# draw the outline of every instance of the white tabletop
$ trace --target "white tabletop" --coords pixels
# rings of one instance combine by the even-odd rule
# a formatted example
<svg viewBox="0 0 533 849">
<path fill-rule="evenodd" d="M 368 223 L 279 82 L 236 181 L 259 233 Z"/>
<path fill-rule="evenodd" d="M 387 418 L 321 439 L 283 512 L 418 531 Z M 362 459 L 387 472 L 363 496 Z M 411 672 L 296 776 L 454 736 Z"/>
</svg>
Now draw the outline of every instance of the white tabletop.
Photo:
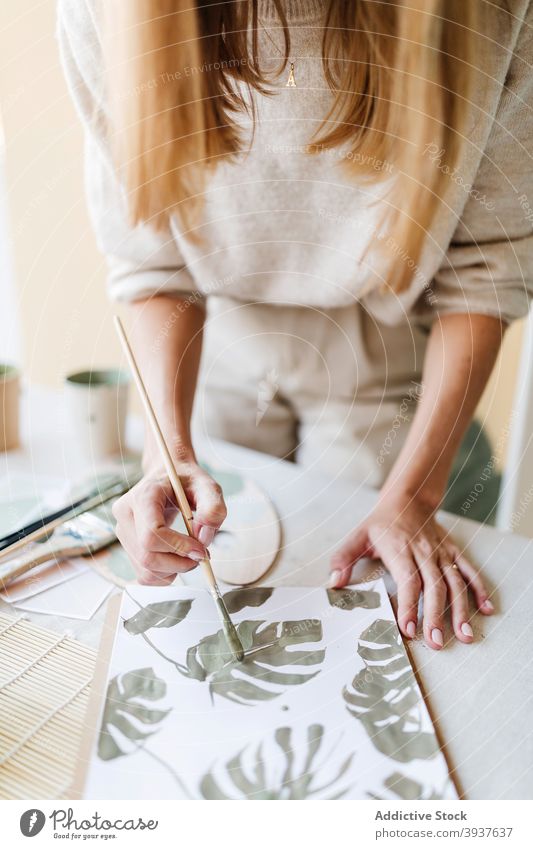
<svg viewBox="0 0 533 849">
<path fill-rule="evenodd" d="M 476 642 L 468 647 L 452 639 L 442 652 L 432 652 L 419 638 L 407 645 L 457 785 L 468 799 L 531 799 L 533 795 L 533 731 L 530 720 L 533 710 L 533 660 L 532 573 L 533 540 L 502 532 L 444 513 L 441 520 L 467 548 L 472 560 L 482 566 L 498 612 L 492 617 L 476 616 L 473 622 Z M 235 446 L 218 442 L 197 446 L 199 455 L 230 464 L 251 477 L 269 493 L 282 519 L 282 550 L 276 564 L 261 582 L 268 585 L 309 586 L 326 584 L 329 556 L 341 539 L 366 514 L 377 496 L 374 491 L 337 480 L 333 481 L 308 469 Z M 70 477 L 82 471 L 84 464 L 77 455 L 65 423 L 60 396 L 44 390 L 32 390 L 24 399 L 24 449 L 1 456 L 0 474 L 32 471 Z M 69 629 L 80 639 L 96 646 L 104 613 L 103 607 L 90 622 L 31 615 L 35 621 L 52 628 Z M 367 562 L 354 572 L 354 581 L 366 579 L 380 572 L 380 564 Z M 129 443 L 139 445 L 141 438 L 138 422 L 131 421 Z M 393 597 L 394 585 L 386 574 L 386 584 Z"/>
</svg>

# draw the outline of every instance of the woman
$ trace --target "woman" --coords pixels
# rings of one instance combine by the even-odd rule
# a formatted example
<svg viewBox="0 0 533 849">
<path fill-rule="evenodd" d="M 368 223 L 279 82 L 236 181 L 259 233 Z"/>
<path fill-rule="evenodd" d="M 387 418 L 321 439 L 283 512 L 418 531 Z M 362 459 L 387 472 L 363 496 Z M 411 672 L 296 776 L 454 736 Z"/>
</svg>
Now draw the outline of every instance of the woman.
<svg viewBox="0 0 533 849">
<path fill-rule="evenodd" d="M 467 586 L 482 614 L 494 612 L 483 579 L 434 517 L 447 489 L 450 467 L 487 381 L 508 322 L 527 313 L 532 282 L 533 230 L 519 198 L 533 198 L 531 96 L 532 14 L 526 1 L 438 0 L 380 3 L 373 0 L 246 0 L 214 4 L 159 0 L 132 0 L 106 21 L 92 0 L 60 4 L 60 42 L 67 79 L 86 130 L 88 203 L 101 248 L 109 260 L 111 297 L 131 303 L 135 349 L 195 510 L 197 542 L 167 527 L 171 493 L 152 441 L 146 442 L 143 480 L 116 504 L 117 532 L 143 583 L 169 584 L 177 573 L 193 568 L 225 518 L 224 495 L 195 459 L 190 426 L 203 335 L 203 377 L 195 414 L 208 433 L 381 488 L 377 505 L 331 557 L 331 586 L 346 586 L 354 564 L 365 555 L 382 559 L 398 585 L 398 623 L 405 637 L 415 637 L 420 592 L 424 596 L 423 633 L 430 648 L 442 648 L 445 611 L 449 608 L 456 639 L 472 643 Z"/>
</svg>

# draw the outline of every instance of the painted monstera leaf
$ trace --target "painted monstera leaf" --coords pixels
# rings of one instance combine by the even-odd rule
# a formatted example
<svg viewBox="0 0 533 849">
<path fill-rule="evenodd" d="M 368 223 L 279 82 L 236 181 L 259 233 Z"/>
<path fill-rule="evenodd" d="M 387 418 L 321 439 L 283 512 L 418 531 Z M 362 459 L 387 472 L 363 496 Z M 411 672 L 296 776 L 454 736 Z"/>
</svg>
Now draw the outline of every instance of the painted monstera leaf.
<svg viewBox="0 0 533 849">
<path fill-rule="evenodd" d="M 373 590 L 365 590 L 343 589 L 342 590 L 328 589 L 327 594 L 328 600 L 330 605 L 343 610 L 351 611 L 357 608 L 374 609 L 379 607 L 381 602 L 379 593 Z"/>
<path fill-rule="evenodd" d="M 115 677 L 109 683 L 98 744 L 98 755 L 103 760 L 111 760 L 137 750 L 144 740 L 155 732 L 155 728 L 169 713 L 171 709 L 163 710 L 147 706 L 144 702 L 154 702 L 166 696 L 166 683 L 156 676 L 152 668 L 140 668 Z M 132 744 L 127 746 L 128 741 Z"/>
<path fill-rule="evenodd" d="M 271 755 L 266 760 L 263 754 L 263 744 L 253 747 L 247 747 L 239 752 L 225 764 L 215 765 L 201 779 L 199 790 L 202 798 L 206 800 L 283 800 L 336 799 L 345 795 L 349 788 L 345 777 L 353 761 L 353 753 L 338 757 L 335 750 L 327 749 L 324 754 L 324 726 L 315 724 L 308 727 L 303 755 L 299 758 L 292 740 L 293 730 L 288 727 L 278 728 L 273 736 L 283 765 L 281 769 L 275 767 L 278 759 Z M 272 751 L 272 743 L 267 750 Z"/>
<path fill-rule="evenodd" d="M 133 616 L 124 621 L 124 628 L 132 635 L 144 634 L 152 628 L 170 628 L 182 622 L 188 615 L 192 607 L 193 599 L 174 600 L 152 603 L 140 608 Z M 229 613 L 234 614 L 247 607 L 260 607 L 270 598 L 273 592 L 272 588 L 257 587 L 246 589 L 237 589 L 224 594 L 224 600 Z"/>
<path fill-rule="evenodd" d="M 173 600 L 169 601 L 153 603 L 141 608 L 131 617 L 123 622 L 124 628 L 132 635 L 143 634 L 151 628 L 169 628 L 178 624 L 186 618 L 192 606 L 193 600 Z"/>
<path fill-rule="evenodd" d="M 365 668 L 356 675 L 351 686 L 343 689 L 343 696 L 347 707 L 351 714 L 360 721 L 377 749 L 394 760 L 405 763 L 415 759 L 430 759 L 438 753 L 438 744 L 433 731 L 422 731 L 422 722 L 424 715 L 422 697 L 405 651 L 395 621 L 378 619 L 361 634 L 357 652 L 365 663 Z"/>
<path fill-rule="evenodd" d="M 244 620 L 236 626 L 238 634 L 245 652 L 245 659 L 241 662 L 234 662 L 222 630 L 203 638 L 199 643 L 188 650 L 185 667 L 179 666 L 179 671 L 187 677 L 200 681 L 208 681 L 211 695 L 217 695 L 237 703 L 250 706 L 276 698 L 288 687 L 305 683 L 317 675 L 325 655 L 325 648 L 305 648 L 297 651 L 293 647 L 319 643 L 322 639 L 322 626 L 319 620 L 303 620 L 267 623 L 263 621 Z"/>
<path fill-rule="evenodd" d="M 273 588 L 259 587 L 253 587 L 255 588 L 237 589 L 225 593 L 223 597 L 229 614 L 234 614 L 239 612 L 246 607 L 252 607 L 256 608 L 261 606 L 272 596 Z"/>
<path fill-rule="evenodd" d="M 387 777 L 383 783 L 385 789 L 397 799 L 408 800 L 438 800 L 450 797 L 446 793 L 437 793 L 433 788 L 427 787 L 415 780 L 399 772 L 395 772 Z M 370 797 L 377 800 L 386 800 L 391 798 L 391 796 L 381 796 L 374 794 L 369 794 Z"/>
</svg>

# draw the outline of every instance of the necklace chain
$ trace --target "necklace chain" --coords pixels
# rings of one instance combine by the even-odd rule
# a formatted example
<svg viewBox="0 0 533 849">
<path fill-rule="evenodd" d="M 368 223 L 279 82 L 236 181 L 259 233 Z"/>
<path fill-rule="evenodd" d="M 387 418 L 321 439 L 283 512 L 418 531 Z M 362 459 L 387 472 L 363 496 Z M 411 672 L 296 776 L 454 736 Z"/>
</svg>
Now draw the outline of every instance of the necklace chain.
<svg viewBox="0 0 533 849">
<path fill-rule="evenodd" d="M 297 87 L 295 75 L 295 62 L 291 60 L 290 64 L 290 68 L 287 80 L 285 87 Z M 283 55 L 281 50 L 265 27 L 265 32 L 268 38 L 272 45 L 279 54 Z"/>
</svg>

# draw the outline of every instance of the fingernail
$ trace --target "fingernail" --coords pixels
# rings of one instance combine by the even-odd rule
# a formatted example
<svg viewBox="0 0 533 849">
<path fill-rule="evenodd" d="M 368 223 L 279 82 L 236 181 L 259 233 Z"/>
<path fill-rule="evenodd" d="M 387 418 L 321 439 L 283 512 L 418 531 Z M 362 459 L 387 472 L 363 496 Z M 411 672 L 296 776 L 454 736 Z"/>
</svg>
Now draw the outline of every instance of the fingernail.
<svg viewBox="0 0 533 849">
<path fill-rule="evenodd" d="M 434 643 L 440 647 L 443 647 L 443 635 L 441 630 L 435 627 L 431 632 L 431 638 Z"/>
<path fill-rule="evenodd" d="M 472 628 L 469 623 L 465 622 L 461 624 L 461 631 L 466 637 L 470 637 L 471 638 L 474 636 Z"/>
<path fill-rule="evenodd" d="M 207 548 L 213 541 L 216 532 L 214 528 L 204 525 L 203 525 L 200 530 L 198 537 L 199 541 Z"/>
<path fill-rule="evenodd" d="M 408 636 L 410 639 L 414 639 L 414 638 L 416 634 L 416 625 L 414 621 L 409 621 L 406 626 L 406 632 Z"/>
<path fill-rule="evenodd" d="M 481 606 L 482 609 L 486 611 L 491 613 L 494 612 L 494 605 L 488 600 L 486 600 Z"/>
<path fill-rule="evenodd" d="M 331 588 L 335 588 L 341 579 L 342 573 L 341 571 L 336 569 L 332 571 L 330 577 L 328 586 Z"/>
<path fill-rule="evenodd" d="M 187 556 L 191 559 L 198 562 L 205 558 L 205 554 L 204 553 L 197 550 L 191 550 Z"/>
</svg>

